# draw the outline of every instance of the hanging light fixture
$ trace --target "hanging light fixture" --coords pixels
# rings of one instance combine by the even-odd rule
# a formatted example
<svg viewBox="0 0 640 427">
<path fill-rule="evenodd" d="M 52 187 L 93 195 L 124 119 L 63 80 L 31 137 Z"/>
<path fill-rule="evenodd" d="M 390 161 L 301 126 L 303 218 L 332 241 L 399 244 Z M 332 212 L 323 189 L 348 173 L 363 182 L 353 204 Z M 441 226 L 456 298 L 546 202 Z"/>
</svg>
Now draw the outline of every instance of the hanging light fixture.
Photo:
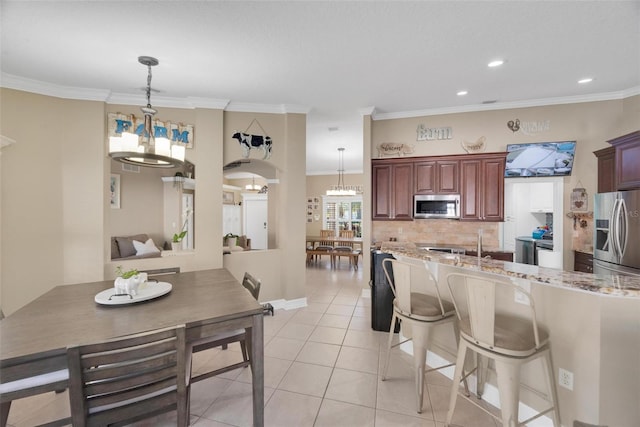
<svg viewBox="0 0 640 427">
<path fill-rule="evenodd" d="M 147 105 L 141 108 L 144 116 L 144 127 L 140 135 L 130 132 L 124 132 L 118 137 L 109 137 L 109 156 L 118 161 L 139 166 L 162 168 L 182 167 L 184 164 L 185 146 L 179 143 L 172 144 L 170 140 L 163 136 L 157 136 L 153 128 L 152 120 L 157 111 L 151 105 L 150 101 L 152 73 L 150 68 L 159 64 L 158 59 L 147 56 L 140 56 L 137 61 L 147 67 L 148 71 L 146 91 Z"/>
<path fill-rule="evenodd" d="M 252 184 L 247 184 L 245 187 L 246 190 L 253 191 L 257 191 L 261 189 L 261 186 L 255 183 L 255 175 L 253 175 L 252 178 Z"/>
<path fill-rule="evenodd" d="M 355 190 L 347 189 L 344 183 L 344 161 L 343 157 L 345 148 L 341 147 L 339 149 L 338 147 L 339 157 L 338 182 L 337 186 L 333 186 L 328 190 L 326 191 L 326 195 L 333 196 L 352 196 L 356 195 Z"/>
</svg>

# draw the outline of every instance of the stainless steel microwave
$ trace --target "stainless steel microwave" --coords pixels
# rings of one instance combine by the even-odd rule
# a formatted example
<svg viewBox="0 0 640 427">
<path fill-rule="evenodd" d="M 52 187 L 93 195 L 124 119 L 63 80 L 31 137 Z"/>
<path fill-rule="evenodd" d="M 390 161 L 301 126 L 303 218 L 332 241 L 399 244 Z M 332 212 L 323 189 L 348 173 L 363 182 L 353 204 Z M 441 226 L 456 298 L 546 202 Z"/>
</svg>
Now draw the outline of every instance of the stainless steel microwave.
<svg viewBox="0 0 640 427">
<path fill-rule="evenodd" d="M 413 212 L 413 217 L 418 219 L 425 218 L 439 218 L 460 219 L 460 195 L 456 194 L 450 194 L 448 195 L 414 195 Z"/>
</svg>

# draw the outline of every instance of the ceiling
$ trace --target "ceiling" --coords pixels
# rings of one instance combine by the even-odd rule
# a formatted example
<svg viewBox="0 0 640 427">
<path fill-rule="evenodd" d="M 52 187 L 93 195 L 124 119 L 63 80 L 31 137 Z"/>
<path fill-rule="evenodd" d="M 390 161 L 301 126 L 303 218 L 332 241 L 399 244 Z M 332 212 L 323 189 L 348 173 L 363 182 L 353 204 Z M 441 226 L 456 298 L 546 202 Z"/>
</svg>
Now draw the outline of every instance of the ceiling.
<svg viewBox="0 0 640 427">
<path fill-rule="evenodd" d="M 256 1 L 1 1 L 1 86 L 78 99 L 99 99 L 114 103 L 143 105 L 147 70 L 137 62 L 138 55 L 156 56 L 161 64 L 153 69 L 153 107 L 174 106 L 225 108 L 231 111 L 307 112 L 307 174 L 336 173 L 339 147 L 345 147 L 344 162 L 346 173 L 362 171 L 362 114 L 371 114 L 377 119 L 598 99 L 616 99 L 640 93 L 640 1 L 333 1 Z M 506 61 L 502 67 L 487 68 L 488 62 L 500 58 Z M 589 84 L 576 83 L 587 76 L 595 79 Z M 465 97 L 455 95 L 460 89 L 469 91 Z"/>
</svg>

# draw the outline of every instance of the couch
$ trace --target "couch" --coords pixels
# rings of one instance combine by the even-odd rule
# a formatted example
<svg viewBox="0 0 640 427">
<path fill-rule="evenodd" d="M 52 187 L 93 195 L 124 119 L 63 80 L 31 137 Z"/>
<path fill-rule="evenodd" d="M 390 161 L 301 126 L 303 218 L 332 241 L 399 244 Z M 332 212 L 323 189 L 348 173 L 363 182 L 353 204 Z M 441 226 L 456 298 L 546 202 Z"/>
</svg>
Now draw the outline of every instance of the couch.
<svg viewBox="0 0 640 427">
<path fill-rule="evenodd" d="M 119 236 L 111 237 L 111 260 L 124 260 L 161 257 L 162 248 L 157 246 L 157 244 L 146 234 L 136 234 L 138 235 L 126 236 Z"/>
<path fill-rule="evenodd" d="M 233 252 L 238 252 L 251 250 L 251 239 L 247 238 L 245 234 L 237 237 L 223 237 L 223 254 L 229 254 Z"/>
</svg>

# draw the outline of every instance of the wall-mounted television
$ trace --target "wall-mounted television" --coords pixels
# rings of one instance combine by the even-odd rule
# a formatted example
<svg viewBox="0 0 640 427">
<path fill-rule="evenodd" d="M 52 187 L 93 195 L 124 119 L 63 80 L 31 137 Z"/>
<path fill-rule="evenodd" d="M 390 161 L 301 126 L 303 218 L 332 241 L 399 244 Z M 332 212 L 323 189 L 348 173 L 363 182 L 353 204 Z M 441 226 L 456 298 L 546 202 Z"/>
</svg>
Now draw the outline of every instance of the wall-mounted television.
<svg viewBox="0 0 640 427">
<path fill-rule="evenodd" d="M 534 143 L 512 144 L 507 145 L 507 153 L 505 172 L 505 177 L 530 177 L 553 176 L 567 176 L 571 175 L 575 155 L 576 141 L 563 141 L 559 142 L 546 142 Z"/>
</svg>

